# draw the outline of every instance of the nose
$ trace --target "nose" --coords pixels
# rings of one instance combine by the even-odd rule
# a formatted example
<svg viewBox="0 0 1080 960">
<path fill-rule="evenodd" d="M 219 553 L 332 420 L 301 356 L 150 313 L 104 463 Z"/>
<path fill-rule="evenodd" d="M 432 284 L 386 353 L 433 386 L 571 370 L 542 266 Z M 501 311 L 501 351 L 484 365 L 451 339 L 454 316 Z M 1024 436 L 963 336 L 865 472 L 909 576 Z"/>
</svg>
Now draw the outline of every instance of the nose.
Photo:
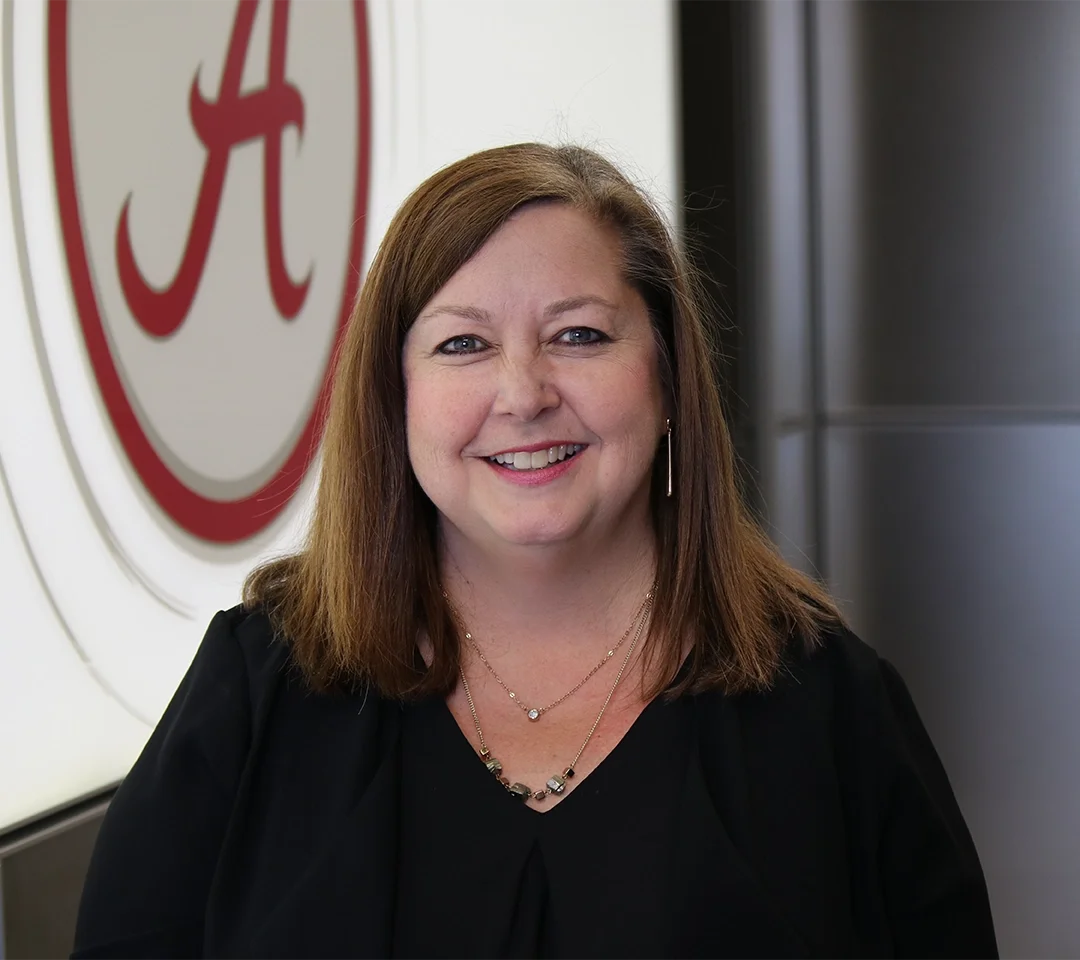
<svg viewBox="0 0 1080 960">
<path fill-rule="evenodd" d="M 493 412 L 497 414 L 508 414 L 525 421 L 531 421 L 547 410 L 557 407 L 560 402 L 559 394 L 554 384 L 549 362 L 542 355 L 505 361 L 502 368 Z"/>
</svg>

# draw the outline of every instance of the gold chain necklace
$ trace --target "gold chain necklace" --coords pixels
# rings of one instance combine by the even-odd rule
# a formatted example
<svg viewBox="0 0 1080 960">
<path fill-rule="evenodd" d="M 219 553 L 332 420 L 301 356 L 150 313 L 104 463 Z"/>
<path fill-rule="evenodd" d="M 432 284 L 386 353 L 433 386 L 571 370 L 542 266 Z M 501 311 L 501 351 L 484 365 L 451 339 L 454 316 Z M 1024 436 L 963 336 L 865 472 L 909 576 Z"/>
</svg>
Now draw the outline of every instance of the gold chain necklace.
<svg viewBox="0 0 1080 960">
<path fill-rule="evenodd" d="M 612 659 L 628 638 L 638 617 L 642 614 L 647 598 L 616 645 L 610 648 L 596 665 L 573 687 L 559 698 L 542 707 L 529 707 L 518 695 L 500 676 L 489 662 L 470 632 L 467 631 L 463 634 L 483 664 L 495 680 L 507 693 L 509 697 L 525 714 L 530 721 L 536 722 L 545 714 L 565 701 L 577 692 L 604 666 Z M 455 609 L 454 614 L 463 629 L 466 629 Z M 444 596 L 449 604 L 449 598 L 444 591 Z"/>
<path fill-rule="evenodd" d="M 503 774 L 502 763 L 492 755 L 488 748 L 481 728 L 473 698 L 463 668 L 459 661 L 459 671 L 480 747 L 477 753 L 487 768 L 512 795 L 524 801 L 530 799 L 542 801 L 550 794 L 560 794 L 564 792 L 567 780 L 575 776 L 575 767 L 595 732 L 621 680 L 642 633 L 652 605 L 653 593 L 650 589 L 637 615 L 637 629 L 612 686 L 597 716 L 576 755 L 562 773 L 551 776 L 547 781 L 544 788 L 535 791 L 522 782 L 510 782 Z"/>
</svg>

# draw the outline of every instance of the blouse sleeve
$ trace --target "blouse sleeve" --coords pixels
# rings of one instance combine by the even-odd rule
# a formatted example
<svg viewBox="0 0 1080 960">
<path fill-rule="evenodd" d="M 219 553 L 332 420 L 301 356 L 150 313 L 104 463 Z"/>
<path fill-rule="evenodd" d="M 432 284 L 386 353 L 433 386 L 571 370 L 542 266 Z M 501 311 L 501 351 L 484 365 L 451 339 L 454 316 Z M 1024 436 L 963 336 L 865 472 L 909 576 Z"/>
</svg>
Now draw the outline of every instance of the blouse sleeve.
<svg viewBox="0 0 1080 960">
<path fill-rule="evenodd" d="M 119 788 L 105 816 L 91 860 L 79 910 L 73 957 L 201 957 L 205 905 L 219 850 L 228 823 L 250 737 L 250 703 L 245 665 L 229 613 L 215 615 L 188 671 L 136 763 Z"/>
<path fill-rule="evenodd" d="M 882 894 L 892 934 L 896 957 L 998 957 L 998 953 L 986 886 L 977 853 L 943 768 L 903 680 L 893 666 L 882 659 L 880 673 L 886 709 L 883 716 L 885 748 L 879 758 L 885 766 L 878 855 Z"/>
</svg>

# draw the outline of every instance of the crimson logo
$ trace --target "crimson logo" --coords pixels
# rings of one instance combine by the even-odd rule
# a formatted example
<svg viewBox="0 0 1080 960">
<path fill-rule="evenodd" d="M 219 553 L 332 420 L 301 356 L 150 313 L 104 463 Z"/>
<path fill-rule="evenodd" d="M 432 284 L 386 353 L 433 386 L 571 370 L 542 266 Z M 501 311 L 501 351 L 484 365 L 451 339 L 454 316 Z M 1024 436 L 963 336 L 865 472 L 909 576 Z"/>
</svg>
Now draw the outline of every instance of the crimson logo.
<svg viewBox="0 0 1080 960">
<path fill-rule="evenodd" d="M 317 448 L 336 346 L 356 293 L 368 199 L 371 115 L 369 54 L 364 0 L 312 3 L 266 0 L 197 4 L 72 3 L 53 0 L 48 13 L 49 110 L 61 228 L 80 329 L 105 409 L 134 472 L 165 514 L 187 532 L 208 542 L 231 543 L 251 537 L 278 516 L 296 490 Z"/>
</svg>

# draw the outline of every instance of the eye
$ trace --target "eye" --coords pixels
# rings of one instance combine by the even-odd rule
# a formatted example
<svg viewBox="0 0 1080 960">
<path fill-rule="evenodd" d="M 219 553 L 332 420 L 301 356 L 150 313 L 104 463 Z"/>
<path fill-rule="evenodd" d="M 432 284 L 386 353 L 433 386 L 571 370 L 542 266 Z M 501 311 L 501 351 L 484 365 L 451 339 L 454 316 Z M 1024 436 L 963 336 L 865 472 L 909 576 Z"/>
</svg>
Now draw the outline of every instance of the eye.
<svg viewBox="0 0 1080 960">
<path fill-rule="evenodd" d="M 609 339 L 605 334 L 593 328 L 583 327 L 575 327 L 562 332 L 558 338 L 561 342 L 573 345 L 590 345 L 603 342 Z"/>
<path fill-rule="evenodd" d="M 482 350 L 486 345 L 480 338 L 470 335 L 461 335 L 447 340 L 438 347 L 436 352 L 445 355 L 463 355 L 476 353 Z"/>
</svg>

